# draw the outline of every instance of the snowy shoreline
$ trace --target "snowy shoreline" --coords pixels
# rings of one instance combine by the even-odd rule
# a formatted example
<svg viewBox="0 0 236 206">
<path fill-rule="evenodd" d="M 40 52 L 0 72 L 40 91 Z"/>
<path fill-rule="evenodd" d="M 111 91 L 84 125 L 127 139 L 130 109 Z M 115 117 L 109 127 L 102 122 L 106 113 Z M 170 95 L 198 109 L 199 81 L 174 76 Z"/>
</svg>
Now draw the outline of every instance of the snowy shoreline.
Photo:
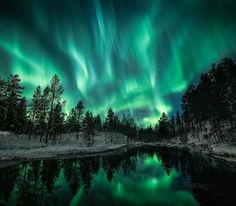
<svg viewBox="0 0 236 206">
<path fill-rule="evenodd" d="M 69 135 L 65 135 L 59 142 L 46 144 L 39 141 L 35 139 L 29 141 L 27 136 L 23 135 L 18 136 L 13 133 L 5 132 L 0 132 L 0 167 L 7 165 L 24 161 L 47 159 L 52 159 L 80 157 L 84 157 L 98 155 L 108 155 L 113 154 L 117 152 L 125 152 L 131 149 L 143 147 L 148 146 L 156 146 L 174 148 L 183 149 L 187 149 L 191 152 L 199 152 L 219 158 L 222 158 L 228 161 L 236 162 L 236 146 L 229 145 L 225 144 L 215 145 L 208 147 L 202 144 L 183 144 L 165 141 L 165 142 L 148 143 L 140 142 L 128 142 L 125 136 L 118 133 L 113 133 L 107 134 L 102 132 L 95 136 L 95 142 L 93 146 L 89 147 L 85 146 L 81 137 L 77 140 L 74 134 Z M 112 144 L 110 141 L 112 138 Z"/>
<path fill-rule="evenodd" d="M 226 143 L 222 144 L 215 144 L 211 145 L 201 144 L 192 144 L 194 143 L 186 144 L 182 144 L 170 142 L 159 142 L 157 145 L 157 146 L 164 147 L 182 149 L 186 149 L 193 153 L 200 153 L 212 156 L 216 158 L 224 159 L 225 160 L 231 162 L 236 162 L 236 147 L 235 145 L 231 145 Z"/>
</svg>

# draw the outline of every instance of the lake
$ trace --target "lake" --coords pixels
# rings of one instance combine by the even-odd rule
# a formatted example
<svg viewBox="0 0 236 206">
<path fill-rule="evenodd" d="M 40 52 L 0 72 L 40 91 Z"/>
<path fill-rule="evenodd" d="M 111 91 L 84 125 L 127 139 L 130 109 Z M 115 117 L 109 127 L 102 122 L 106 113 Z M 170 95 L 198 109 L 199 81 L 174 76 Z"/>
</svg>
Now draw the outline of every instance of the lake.
<svg viewBox="0 0 236 206">
<path fill-rule="evenodd" d="M 161 147 L 147 147 L 142 149 L 135 149 L 124 153 L 98 157 L 89 157 L 69 159 L 32 161 L 22 163 L 4 168 L 0 168 L 0 205 L 28 205 L 32 206 L 41 205 L 87 205 L 91 206 L 96 205 L 110 205 L 114 206 L 131 205 L 160 205 L 175 206 L 220 205 L 235 205 L 236 199 L 236 164 L 198 154 L 191 154 L 187 151 L 172 149 Z"/>
</svg>

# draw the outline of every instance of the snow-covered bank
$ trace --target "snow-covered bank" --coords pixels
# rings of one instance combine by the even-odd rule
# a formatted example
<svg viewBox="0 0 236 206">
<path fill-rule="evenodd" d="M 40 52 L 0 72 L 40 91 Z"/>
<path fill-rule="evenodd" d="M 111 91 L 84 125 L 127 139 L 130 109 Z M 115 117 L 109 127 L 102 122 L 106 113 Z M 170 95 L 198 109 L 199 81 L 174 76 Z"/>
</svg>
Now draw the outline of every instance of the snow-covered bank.
<svg viewBox="0 0 236 206">
<path fill-rule="evenodd" d="M 219 143 L 217 144 L 211 143 L 204 141 L 199 141 L 198 139 L 194 139 L 194 141 L 192 140 L 189 141 L 185 144 L 184 144 L 179 141 L 174 140 L 170 141 L 162 141 L 158 143 L 158 146 L 171 147 L 173 147 L 181 149 L 187 149 L 191 152 L 200 152 L 204 154 L 210 155 L 215 157 L 224 159 L 228 161 L 236 162 L 236 145 L 235 145 L 231 143 Z"/>
<path fill-rule="evenodd" d="M 116 152 L 124 152 L 130 149 L 147 146 L 156 146 L 175 147 L 181 149 L 186 148 L 194 152 L 201 152 L 205 154 L 208 154 L 223 158 L 229 161 L 236 161 L 236 145 L 228 144 L 208 144 L 207 142 L 201 141 L 197 139 L 190 139 L 187 144 L 183 144 L 179 141 L 174 140 L 170 141 L 164 141 L 156 143 L 131 142 L 127 142 L 127 138 L 123 135 L 118 133 L 109 133 L 101 132 L 96 135 L 94 139 L 95 140 L 93 146 L 89 147 L 86 146 L 83 141 L 82 135 L 77 139 L 75 134 L 68 135 L 68 134 L 62 136 L 61 139 L 56 142 L 49 142 L 47 145 L 43 142 L 39 142 L 38 138 L 36 139 L 32 138 L 29 140 L 27 136 L 23 135 L 17 135 L 13 133 L 7 132 L 0 132 L 0 167 L 7 162 L 10 164 L 13 162 L 28 160 L 38 159 L 61 158 L 68 158 L 75 157 L 112 154 Z"/>
<path fill-rule="evenodd" d="M 4 132 L 0 132 L 0 160 L 15 160 L 38 159 L 49 158 L 62 156 L 69 155 L 69 156 L 88 155 L 100 153 L 107 153 L 118 150 L 127 149 L 126 138 L 125 136 L 117 133 L 112 134 L 106 133 L 100 133 L 95 136 L 95 141 L 93 146 L 89 147 L 85 145 L 81 136 L 79 136 L 78 141 L 75 134 L 67 135 L 63 135 L 61 139 L 56 142 L 50 142 L 47 144 L 40 142 L 36 139 L 33 138 L 29 141 L 27 136 L 23 135 L 15 135 L 14 133 Z"/>
</svg>

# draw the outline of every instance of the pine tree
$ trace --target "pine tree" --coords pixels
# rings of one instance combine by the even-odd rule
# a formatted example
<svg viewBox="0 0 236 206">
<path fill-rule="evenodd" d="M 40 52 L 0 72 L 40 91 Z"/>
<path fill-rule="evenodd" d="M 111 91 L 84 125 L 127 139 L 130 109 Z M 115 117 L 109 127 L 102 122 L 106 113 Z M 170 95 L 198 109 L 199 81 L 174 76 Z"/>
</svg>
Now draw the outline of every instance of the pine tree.
<svg viewBox="0 0 236 206">
<path fill-rule="evenodd" d="M 236 106 L 236 65 L 233 60 L 229 58 L 224 58 L 226 59 L 223 59 L 221 64 L 219 65 L 224 69 L 226 76 L 224 86 L 225 86 L 225 90 L 224 94 L 226 111 L 226 118 L 229 120 L 231 128 L 234 128 L 234 117 Z"/>
<path fill-rule="evenodd" d="M 40 85 L 39 87 L 38 85 L 33 95 L 30 106 L 30 117 L 31 123 L 29 135 L 29 139 L 31 139 L 32 132 L 34 131 L 36 124 L 39 124 L 39 119 L 41 111 L 42 113 L 40 106 L 41 108 L 41 101 L 42 93 Z"/>
<path fill-rule="evenodd" d="M 136 125 L 134 118 L 130 115 L 124 115 L 120 124 L 121 124 L 121 132 L 126 135 L 129 139 L 136 137 L 137 130 Z"/>
<path fill-rule="evenodd" d="M 105 124 L 106 129 L 109 131 L 113 131 L 114 127 L 115 119 L 115 115 L 112 109 L 110 108 L 108 111 L 105 121 L 104 126 Z"/>
<path fill-rule="evenodd" d="M 54 126 L 52 120 L 53 112 L 56 105 L 61 101 L 61 97 L 64 91 L 64 90 L 60 82 L 60 81 L 59 77 L 55 74 L 52 79 L 50 85 L 49 101 L 50 101 L 49 118 L 47 126 L 47 130 L 46 134 L 45 143 L 47 143 L 52 129 Z"/>
<path fill-rule="evenodd" d="M 71 111 L 70 111 L 66 121 L 66 124 L 67 132 L 71 133 L 76 131 L 77 127 L 76 129 L 77 117 L 77 113 L 75 109 L 73 108 L 72 107 Z"/>
<path fill-rule="evenodd" d="M 47 130 L 47 126 L 48 122 L 47 122 L 49 110 L 50 96 L 50 86 L 46 86 L 46 88 L 44 90 L 42 96 L 41 94 L 40 102 L 39 107 L 40 105 L 39 111 L 40 111 L 38 119 L 38 124 L 36 125 L 37 129 L 36 127 L 37 132 L 40 134 L 40 141 L 41 143 L 44 134 L 46 134 Z"/>
<path fill-rule="evenodd" d="M 10 75 L 10 76 L 7 82 L 6 89 L 7 94 L 6 99 L 6 116 L 5 125 L 5 129 L 13 131 L 15 130 L 17 114 L 17 108 L 19 104 L 20 99 L 22 98 L 22 94 L 24 87 L 23 88 L 20 84 L 20 79 L 18 75 Z"/>
<path fill-rule="evenodd" d="M 100 131 L 101 129 L 102 122 L 99 114 L 94 118 L 94 124 L 95 130 Z"/>
<path fill-rule="evenodd" d="M 5 81 L 4 80 L 0 78 L 0 129 L 4 129 L 4 122 L 6 119 L 6 101 L 7 93 L 6 88 L 7 90 L 7 85 Z"/>
<path fill-rule="evenodd" d="M 171 120 L 169 126 L 170 124 L 170 136 L 173 138 L 176 134 L 175 123 L 175 119 L 173 115 L 172 114 Z"/>
<path fill-rule="evenodd" d="M 85 114 L 85 115 L 82 122 L 83 128 L 83 134 L 84 142 L 85 142 L 87 146 L 92 146 L 94 142 L 94 138 L 93 138 L 95 133 L 94 131 L 94 127 L 93 116 L 91 112 L 87 111 Z"/>
<path fill-rule="evenodd" d="M 111 108 L 108 111 L 107 115 L 105 119 L 104 125 L 105 129 L 111 132 L 115 131 L 119 131 L 120 123 L 120 121 L 117 115 L 115 115 L 115 114 Z"/>
<path fill-rule="evenodd" d="M 178 110 L 176 113 L 176 123 L 175 121 L 177 135 L 181 135 L 183 131 L 182 130 L 183 127 L 181 119 L 179 112 Z"/>
<path fill-rule="evenodd" d="M 52 118 L 52 122 L 53 128 L 52 127 L 53 140 L 55 140 L 57 135 L 59 135 L 59 133 L 61 138 L 61 135 L 65 130 L 64 125 L 64 116 L 63 109 L 62 111 L 63 105 L 59 102 L 58 102 L 54 109 Z"/>
<path fill-rule="evenodd" d="M 16 118 L 15 125 L 16 132 L 21 133 L 23 132 L 27 122 L 27 103 L 25 97 L 24 97 L 20 99 L 17 108 Z"/>
<path fill-rule="evenodd" d="M 82 101 L 79 101 L 75 108 L 76 114 L 77 112 L 76 119 L 76 126 L 75 124 L 76 130 L 76 135 L 78 141 L 78 139 L 79 133 L 81 129 L 81 124 L 83 117 L 84 110 L 84 106 Z"/>
<path fill-rule="evenodd" d="M 168 138 L 169 136 L 169 128 L 168 121 L 168 117 L 165 112 L 163 112 L 161 118 L 160 116 L 159 125 L 158 133 L 160 137 L 161 138 Z"/>
<path fill-rule="evenodd" d="M 182 109 L 183 113 L 182 115 L 185 126 L 186 131 L 188 131 L 190 129 L 190 125 L 193 125 L 194 113 L 194 107 L 196 102 L 194 100 L 193 95 L 195 90 L 195 86 L 191 84 L 185 93 L 182 97 Z"/>
</svg>

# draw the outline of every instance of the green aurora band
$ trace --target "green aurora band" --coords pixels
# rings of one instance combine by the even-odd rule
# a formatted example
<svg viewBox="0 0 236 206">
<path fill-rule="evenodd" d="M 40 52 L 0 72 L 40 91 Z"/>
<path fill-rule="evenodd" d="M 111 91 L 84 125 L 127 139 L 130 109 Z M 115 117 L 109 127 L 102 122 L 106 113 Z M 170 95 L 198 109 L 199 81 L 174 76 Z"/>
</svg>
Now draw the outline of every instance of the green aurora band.
<svg viewBox="0 0 236 206">
<path fill-rule="evenodd" d="M 0 11 L 0 76 L 6 78 L 11 73 L 19 73 L 23 83 L 27 88 L 25 94 L 29 99 L 37 85 L 46 86 L 55 72 L 61 78 L 65 91 L 64 97 L 67 101 L 66 112 L 81 99 L 85 102 L 86 107 L 96 113 L 105 114 L 110 106 L 119 114 L 126 113 L 131 113 L 141 125 L 147 125 L 156 123 L 162 112 L 172 113 L 179 109 L 180 97 L 187 87 L 198 78 L 200 74 L 208 69 L 212 63 L 226 57 L 236 57 L 236 14 L 234 10 L 236 4 L 234 0 L 182 0 L 107 0 L 100 1 L 96 0 L 81 1 L 71 0 L 39 0 L 17 1 L 3 1 Z"/>
</svg>

